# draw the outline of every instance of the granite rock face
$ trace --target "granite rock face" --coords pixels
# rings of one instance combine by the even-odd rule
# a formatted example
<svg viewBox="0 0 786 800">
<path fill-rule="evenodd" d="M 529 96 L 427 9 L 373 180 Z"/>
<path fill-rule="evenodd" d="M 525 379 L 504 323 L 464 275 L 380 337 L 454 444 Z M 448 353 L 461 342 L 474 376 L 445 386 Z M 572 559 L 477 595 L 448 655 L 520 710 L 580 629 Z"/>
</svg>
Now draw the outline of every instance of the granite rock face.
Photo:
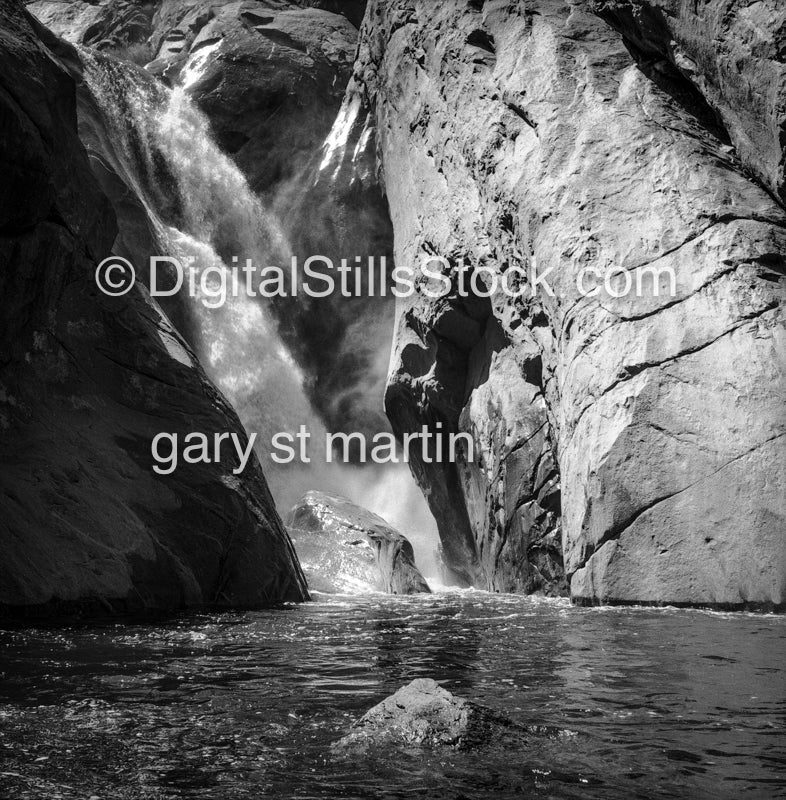
<svg viewBox="0 0 786 800">
<path fill-rule="evenodd" d="M 329 592 L 354 592 L 372 589 L 380 590 L 392 594 L 412 594 L 431 591 L 415 565 L 413 548 L 405 536 L 392 528 L 382 518 L 342 497 L 310 490 L 290 512 L 287 524 L 310 586 L 314 590 Z"/>
<path fill-rule="evenodd" d="M 284 220 L 291 252 L 302 258 L 320 251 L 332 257 L 390 254 L 392 234 L 377 180 L 376 144 L 395 230 L 397 264 L 415 266 L 431 255 L 444 257 L 452 292 L 440 299 L 421 294 L 399 305 L 386 411 L 399 435 L 427 426 L 472 433 L 475 457 L 452 464 L 415 462 L 411 465 L 438 521 L 445 558 L 461 582 L 499 591 L 570 593 L 578 602 L 635 602 L 772 606 L 786 602 L 786 426 L 784 362 L 784 13 L 777 0 L 592 0 L 526 3 L 390 0 L 369 3 L 351 86 L 338 108 L 350 72 L 362 3 L 134 2 L 69 3 L 40 0 L 29 7 L 66 38 L 140 63 L 169 83 L 184 83 L 254 187 Z M 317 309 L 301 299 L 276 306 L 283 336 L 304 369 L 309 393 L 331 429 L 377 431 L 386 425 L 370 402 L 382 377 L 392 309 L 388 302 L 332 302 Z M 144 241 L 144 218 L 113 175 L 95 172 L 121 218 L 117 249 Z M 509 275 L 523 266 L 522 297 L 457 291 L 461 274 Z M 584 267 L 617 272 L 613 286 L 643 278 L 643 295 L 581 294 L 576 281 Z M 652 270 L 673 270 L 674 285 L 653 296 Z M 555 295 L 532 284 L 532 264 Z"/>
<path fill-rule="evenodd" d="M 621 33 L 644 68 L 653 74 L 675 71 L 694 86 L 716 113 L 743 164 L 782 200 L 786 200 L 786 21 L 786 6 L 779 0 L 748 2 L 737 0 L 593 0 L 592 8 Z"/>
<path fill-rule="evenodd" d="M 202 371 L 191 350 L 144 291 L 137 287 L 122 297 L 106 297 L 95 285 L 96 264 L 109 254 L 117 231 L 113 210 L 94 179 L 77 134 L 75 85 L 52 51 L 58 43 L 13 0 L 1 0 L 3 23 L 0 33 L 0 125 L 5 167 L 0 197 L 2 320 L 0 327 L 0 458 L 2 462 L 0 602 L 4 613 L 47 612 L 82 610 L 121 612 L 201 606 L 254 606 L 307 598 L 306 584 L 255 457 L 236 475 L 237 460 L 226 448 L 220 463 L 183 464 L 169 476 L 152 472 L 151 442 L 158 432 L 236 433 L 244 445 L 247 439 L 235 414 Z"/>
<path fill-rule="evenodd" d="M 94 3 L 83 0 L 36 0 L 26 3 L 28 10 L 50 30 L 70 43 L 96 48 L 125 55 L 133 54 L 137 60 L 145 61 L 150 52 L 146 44 L 153 31 L 152 19 L 157 5 L 153 0 L 138 2 L 131 0 L 100 0 Z"/>
<path fill-rule="evenodd" d="M 495 590 L 560 587 L 559 536 L 571 595 L 577 601 L 782 606 L 786 600 L 786 370 L 783 314 L 786 230 L 784 210 L 746 171 L 752 159 L 734 150 L 711 108 L 678 69 L 649 70 L 639 66 L 620 35 L 583 4 L 542 0 L 521 4 L 378 0 L 369 4 L 350 92 L 375 111 L 378 144 L 395 233 L 397 263 L 418 266 L 426 256 L 443 256 L 451 293 L 437 299 L 422 292 L 401 303 L 386 401 L 387 412 L 398 434 L 443 422 L 444 429 L 470 432 L 475 445 L 471 463 L 411 465 L 439 523 L 445 558 L 468 582 Z M 515 271 L 525 274 L 509 283 L 523 295 L 458 291 L 459 276 L 485 270 L 487 281 Z M 588 265 L 599 271 L 583 287 L 599 291 L 588 297 L 576 281 Z"/>
</svg>

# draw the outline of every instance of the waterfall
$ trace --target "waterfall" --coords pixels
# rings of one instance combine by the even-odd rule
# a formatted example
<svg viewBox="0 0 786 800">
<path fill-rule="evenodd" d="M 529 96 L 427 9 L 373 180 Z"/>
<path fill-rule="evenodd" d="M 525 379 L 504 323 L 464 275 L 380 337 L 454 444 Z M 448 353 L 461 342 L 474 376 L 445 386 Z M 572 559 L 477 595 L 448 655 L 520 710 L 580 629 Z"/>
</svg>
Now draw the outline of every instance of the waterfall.
<svg viewBox="0 0 786 800">
<path fill-rule="evenodd" d="M 256 268 L 289 264 L 289 246 L 275 217 L 251 190 L 243 174 L 212 139 L 209 121 L 191 100 L 183 86 L 169 90 L 142 69 L 80 48 L 85 82 L 99 109 L 106 138 L 96 156 L 108 162 L 143 205 L 161 255 L 171 255 L 183 261 L 190 256 L 197 272 L 210 268 L 228 271 L 229 258 L 251 259 Z M 310 406 L 303 387 L 304 376 L 278 334 L 276 323 L 262 301 L 240 293 L 218 308 L 207 308 L 200 297 L 188 297 L 189 311 L 198 328 L 192 344 L 209 376 L 232 404 L 247 430 L 258 434 L 256 450 L 282 515 L 310 488 L 342 494 L 385 517 L 391 524 L 410 534 L 423 562 L 432 556 L 437 531 L 407 468 L 356 467 L 324 461 L 325 426 Z M 270 457 L 270 438 L 278 431 L 296 431 L 305 424 L 312 436 L 312 463 L 276 464 Z M 417 542 L 417 530 L 432 527 L 428 540 Z"/>
<path fill-rule="evenodd" d="M 209 268 L 228 271 L 226 261 L 233 253 L 244 260 L 249 257 L 257 267 L 280 262 L 288 247 L 275 219 L 252 192 L 241 172 L 211 139 L 209 123 L 181 87 L 169 90 L 138 68 L 81 50 L 85 81 L 99 107 L 112 144 L 113 165 L 144 206 L 157 240 L 161 255 L 172 255 L 182 262 L 191 257 L 197 274 Z M 303 376 L 276 332 L 276 324 L 262 304 L 240 292 L 218 308 L 207 308 L 200 295 L 189 298 L 190 310 L 198 325 L 198 341 L 192 342 L 207 373 L 232 403 L 247 430 L 259 433 L 257 449 L 275 497 L 280 497 L 293 472 L 271 463 L 267 445 L 275 431 L 296 429 L 305 423 L 316 437 L 325 430 L 310 408 L 302 388 Z"/>
</svg>

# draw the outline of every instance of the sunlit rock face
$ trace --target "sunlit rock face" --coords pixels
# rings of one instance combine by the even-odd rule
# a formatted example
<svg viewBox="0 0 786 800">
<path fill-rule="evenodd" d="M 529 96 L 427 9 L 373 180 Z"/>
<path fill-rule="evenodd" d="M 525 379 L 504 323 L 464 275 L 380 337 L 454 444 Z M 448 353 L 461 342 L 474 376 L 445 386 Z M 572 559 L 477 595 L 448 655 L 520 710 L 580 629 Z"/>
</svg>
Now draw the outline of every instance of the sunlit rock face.
<svg viewBox="0 0 786 800">
<path fill-rule="evenodd" d="M 728 135 L 691 81 L 664 60 L 656 72 L 638 67 L 620 35 L 584 5 L 542 0 L 526 3 L 374 1 L 366 13 L 353 87 L 375 111 L 378 143 L 395 232 L 397 264 L 418 264 L 425 255 L 444 255 L 454 287 L 460 269 L 502 271 L 531 257 L 555 296 L 540 288 L 517 299 L 419 295 L 401 304 L 387 395 L 387 412 L 399 434 L 437 423 L 473 434 L 476 462 L 451 466 L 415 463 L 413 468 L 440 526 L 445 558 L 478 587 L 527 590 L 550 582 L 539 561 L 560 535 L 571 596 L 579 602 L 634 602 L 772 606 L 786 601 L 785 343 L 783 317 L 786 214 L 768 193 L 749 177 Z M 576 278 L 585 265 L 639 275 L 647 265 L 673 269 L 674 290 L 622 293 L 617 284 L 589 298 L 579 291 Z M 769 52 L 765 27 L 745 28 Z M 717 90 L 735 108 L 732 89 Z"/>
<path fill-rule="evenodd" d="M 50 30 L 70 43 L 99 48 L 105 51 L 132 56 L 139 64 L 149 60 L 150 51 L 147 40 L 153 31 L 153 15 L 159 3 L 154 0 L 99 0 L 92 2 L 85 0 L 35 0 L 25 3 L 29 11 Z"/>
<path fill-rule="evenodd" d="M 741 161 L 782 200 L 786 200 L 786 5 L 780 0 L 760 0 L 746 4 L 733 0 L 593 0 L 592 8 L 621 33 L 643 68 L 655 74 L 663 68 L 663 62 L 675 69 L 700 92 L 721 120 Z"/>
<path fill-rule="evenodd" d="M 117 229 L 113 211 L 94 178 L 77 132 L 74 82 L 58 62 L 54 37 L 25 13 L 20 3 L 2 0 L 0 39 L 0 124 L 5 167 L 0 192 L 0 281 L 2 310 L 0 328 L 0 461 L 3 465 L 0 499 L 0 609 L 5 613 L 85 611 L 105 613 L 174 609 L 192 606 L 249 607 L 308 598 L 305 582 L 259 465 L 253 456 L 245 471 L 235 475 L 233 459 L 183 466 L 168 476 L 154 473 L 150 444 L 157 433 L 234 433 L 247 442 L 237 416 L 204 373 L 193 352 L 141 287 L 121 297 L 106 297 L 95 285 L 96 264 L 110 253 Z"/>
<path fill-rule="evenodd" d="M 287 525 L 311 589 L 319 592 L 358 594 L 373 591 L 381 591 L 394 594 L 411 594 L 431 591 L 415 565 L 413 549 L 407 538 L 389 526 L 382 518 L 342 497 L 310 490 L 291 511 L 287 520 Z"/>
</svg>

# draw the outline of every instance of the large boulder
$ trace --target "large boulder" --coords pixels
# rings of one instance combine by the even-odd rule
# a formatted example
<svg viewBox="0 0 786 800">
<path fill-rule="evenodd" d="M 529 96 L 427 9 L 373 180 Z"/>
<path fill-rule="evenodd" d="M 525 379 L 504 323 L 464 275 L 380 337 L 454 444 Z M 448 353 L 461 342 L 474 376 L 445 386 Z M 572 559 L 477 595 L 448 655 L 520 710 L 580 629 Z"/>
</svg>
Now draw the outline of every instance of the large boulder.
<svg viewBox="0 0 786 800">
<path fill-rule="evenodd" d="M 165 0 L 155 14 L 151 45 L 155 55 L 149 70 L 185 87 L 211 121 L 219 145 L 234 157 L 255 191 L 270 194 L 276 185 L 293 177 L 320 146 L 331 127 L 351 72 L 358 31 L 344 16 L 317 8 L 301 7 L 292 2 L 275 4 L 254 0 L 242 2 L 188 2 Z"/>
<path fill-rule="evenodd" d="M 447 562 L 478 587 L 522 590 L 560 583 L 560 563 L 553 544 L 559 536 L 571 595 L 578 602 L 672 603 L 725 606 L 782 606 L 786 601 L 786 472 L 784 466 L 786 341 L 783 320 L 786 220 L 783 209 L 747 172 L 699 91 L 676 70 L 644 71 L 638 66 L 621 36 L 582 4 L 542 0 L 521 4 L 373 0 L 366 14 L 351 92 L 374 109 L 379 148 L 396 237 L 396 263 L 418 266 L 426 256 L 443 256 L 451 292 L 438 299 L 419 292 L 401 303 L 385 407 L 397 433 L 428 427 L 470 433 L 475 449 L 454 464 L 413 462 L 411 466 L 437 518 Z M 457 291 L 460 274 L 483 270 L 499 279 L 513 265 L 525 271 L 522 297 Z M 654 266 L 675 277 L 656 297 L 651 283 L 618 297 L 619 285 Z M 576 283 L 587 264 L 599 269 L 601 278 L 618 269 L 614 283 L 587 297 Z M 532 265 L 551 291 L 533 282 Z"/>
<path fill-rule="evenodd" d="M 153 16 L 159 3 L 155 0 L 92 0 L 35 0 L 26 3 L 29 11 L 53 32 L 70 43 L 92 47 L 143 63 L 150 60 L 151 51 L 148 41 L 153 32 Z"/>
<path fill-rule="evenodd" d="M 292 510 L 286 522 L 310 586 L 314 590 L 333 593 L 378 590 L 393 594 L 411 594 L 431 591 L 415 565 L 413 546 L 403 535 L 388 525 L 384 519 L 340 496 L 310 490 Z"/>
<path fill-rule="evenodd" d="M 58 43 L 14 0 L 0 0 L 3 22 L 0 37 L 0 127 L 5 169 L 0 195 L 0 286 L 3 309 L 0 329 L 0 459 L 2 463 L 0 605 L 4 613 L 87 610 L 114 612 L 166 610 L 191 606 L 253 607 L 308 598 L 305 582 L 255 457 L 240 473 L 238 459 L 225 447 L 218 462 L 183 464 L 168 476 L 153 472 L 152 441 L 160 431 L 178 434 L 182 456 L 182 437 L 191 432 L 234 434 L 244 448 L 248 440 L 235 413 L 206 377 L 195 356 L 142 288 L 136 287 L 121 297 L 108 297 L 98 290 L 95 280 L 96 265 L 109 255 L 117 231 L 113 210 L 98 187 L 77 134 L 75 86 L 53 52 Z"/>
</svg>

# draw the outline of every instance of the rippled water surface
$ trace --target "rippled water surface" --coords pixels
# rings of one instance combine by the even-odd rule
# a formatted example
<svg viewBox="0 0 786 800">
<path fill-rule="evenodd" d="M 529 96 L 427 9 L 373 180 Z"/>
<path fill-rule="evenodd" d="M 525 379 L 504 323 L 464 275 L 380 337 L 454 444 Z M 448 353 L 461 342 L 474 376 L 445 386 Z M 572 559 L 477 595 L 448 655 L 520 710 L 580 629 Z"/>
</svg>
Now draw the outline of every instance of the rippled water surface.
<svg viewBox="0 0 786 800">
<path fill-rule="evenodd" d="M 469 592 L 410 598 L 378 596 L 328 599 L 266 612 L 182 617 L 165 622 L 0 631 L 0 798 L 324 798 L 711 797 L 786 797 L 786 620 L 779 616 L 640 609 L 577 609 L 560 602 Z M 329 748 L 365 710 L 415 677 L 434 677 L 451 691 L 504 713 L 525 726 L 547 726 L 515 750 L 492 741 L 474 751 L 400 749 L 344 758 Z"/>
</svg>

